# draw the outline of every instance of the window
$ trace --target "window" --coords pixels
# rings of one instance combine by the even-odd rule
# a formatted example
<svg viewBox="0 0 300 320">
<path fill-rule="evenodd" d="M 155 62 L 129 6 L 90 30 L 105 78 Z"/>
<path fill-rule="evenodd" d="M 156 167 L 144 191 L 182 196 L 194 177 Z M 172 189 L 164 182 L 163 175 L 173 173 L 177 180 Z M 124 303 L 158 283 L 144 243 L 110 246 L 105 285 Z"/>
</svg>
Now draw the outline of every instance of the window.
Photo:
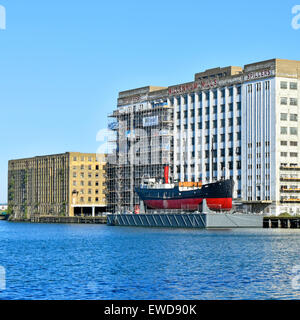
<svg viewBox="0 0 300 320">
<path fill-rule="evenodd" d="M 77 161 L 77 157 L 73 157 L 73 161 Z"/>
<path fill-rule="evenodd" d="M 217 106 L 213 106 L 213 113 L 216 114 L 217 112 Z"/>
<path fill-rule="evenodd" d="M 297 106 L 298 104 L 298 99 L 296 98 L 290 98 L 290 105 L 292 105 Z"/>
<path fill-rule="evenodd" d="M 240 111 L 241 109 L 241 102 L 238 102 L 237 105 L 237 110 Z"/>
<path fill-rule="evenodd" d="M 225 111 L 225 104 L 222 104 L 221 107 L 221 112 L 224 113 Z"/>
<path fill-rule="evenodd" d="M 290 155 L 290 157 L 298 157 L 298 153 L 295 152 L 291 152 Z"/>
<path fill-rule="evenodd" d="M 241 125 L 241 117 L 238 117 L 237 120 L 237 125 Z"/>
<path fill-rule="evenodd" d="M 84 161 L 84 156 L 82 156 L 81 159 L 81 161 Z"/>
<path fill-rule="evenodd" d="M 281 127 L 281 129 L 280 133 L 283 134 L 287 134 L 287 127 Z"/>
<path fill-rule="evenodd" d="M 298 131 L 297 127 L 290 127 L 290 134 L 293 135 L 297 135 Z"/>
<path fill-rule="evenodd" d="M 77 177 L 77 173 L 75 172 L 73 172 L 73 178 L 76 178 Z"/>
<path fill-rule="evenodd" d="M 225 119 L 221 119 L 220 122 L 221 122 L 221 126 L 222 128 L 225 127 Z"/>
<path fill-rule="evenodd" d="M 233 126 L 233 118 L 229 118 L 228 121 L 228 125 L 229 127 Z"/>
<path fill-rule="evenodd" d="M 280 102 L 281 105 L 287 105 L 287 100 L 289 100 L 285 97 L 281 97 Z"/>
<path fill-rule="evenodd" d="M 90 196 L 89 198 L 88 196 L 88 202 L 91 202 L 92 201 Z"/>
<path fill-rule="evenodd" d="M 73 186 L 76 186 L 77 184 L 77 182 L 75 181 L 73 181 Z"/>
<path fill-rule="evenodd" d="M 232 112 L 233 110 L 233 103 L 230 103 L 229 106 L 229 111 Z"/>
<path fill-rule="evenodd" d="M 290 141 L 290 146 L 298 146 L 298 142 L 296 141 Z"/>
<path fill-rule="evenodd" d="M 84 181 L 81 181 L 80 184 L 82 186 L 84 186 Z"/>
<path fill-rule="evenodd" d="M 287 141 L 281 141 L 281 146 L 287 146 Z"/>
<path fill-rule="evenodd" d="M 285 121 L 287 120 L 287 113 L 281 113 L 280 116 L 280 120 Z"/>
<path fill-rule="evenodd" d="M 298 121 L 298 115 L 296 114 L 290 114 L 290 121 Z"/>
<path fill-rule="evenodd" d="M 95 199 L 95 202 L 99 202 L 99 198 L 97 196 Z"/>
<path fill-rule="evenodd" d="M 92 170 L 92 166 L 90 164 L 88 167 L 88 170 Z"/>
<path fill-rule="evenodd" d="M 290 89 L 293 90 L 297 90 L 297 82 L 291 82 L 290 85 Z"/>
<path fill-rule="evenodd" d="M 92 185 L 91 181 L 88 181 L 88 186 L 91 186 Z"/>
<path fill-rule="evenodd" d="M 281 81 L 280 84 L 280 88 L 283 89 L 287 89 L 288 87 L 288 83 L 285 81 Z"/>
<path fill-rule="evenodd" d="M 229 133 L 228 135 L 228 139 L 229 141 L 233 141 L 233 133 Z"/>
<path fill-rule="evenodd" d="M 92 161 L 92 157 L 88 157 L 88 161 L 91 162 Z"/>
<path fill-rule="evenodd" d="M 237 94 L 241 94 L 241 86 L 238 86 L 237 89 Z"/>
<path fill-rule="evenodd" d="M 95 186 L 99 186 L 99 182 L 95 182 Z"/>
<path fill-rule="evenodd" d="M 287 152 L 281 152 L 281 157 L 287 157 Z"/>
</svg>

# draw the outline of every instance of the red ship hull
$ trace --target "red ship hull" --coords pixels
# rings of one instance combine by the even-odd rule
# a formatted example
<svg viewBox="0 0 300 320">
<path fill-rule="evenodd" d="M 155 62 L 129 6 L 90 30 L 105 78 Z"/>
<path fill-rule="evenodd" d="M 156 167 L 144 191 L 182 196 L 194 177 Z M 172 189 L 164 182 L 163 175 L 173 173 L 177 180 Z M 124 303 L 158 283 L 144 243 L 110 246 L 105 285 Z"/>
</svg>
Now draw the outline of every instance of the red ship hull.
<svg viewBox="0 0 300 320">
<path fill-rule="evenodd" d="M 146 200 L 145 203 L 149 209 L 184 209 L 189 211 L 193 210 L 197 210 L 202 203 L 204 199 L 177 199 L 173 200 Z M 232 198 L 216 198 L 210 199 L 206 199 L 208 208 L 216 211 L 220 210 L 229 211 L 232 209 Z"/>
</svg>

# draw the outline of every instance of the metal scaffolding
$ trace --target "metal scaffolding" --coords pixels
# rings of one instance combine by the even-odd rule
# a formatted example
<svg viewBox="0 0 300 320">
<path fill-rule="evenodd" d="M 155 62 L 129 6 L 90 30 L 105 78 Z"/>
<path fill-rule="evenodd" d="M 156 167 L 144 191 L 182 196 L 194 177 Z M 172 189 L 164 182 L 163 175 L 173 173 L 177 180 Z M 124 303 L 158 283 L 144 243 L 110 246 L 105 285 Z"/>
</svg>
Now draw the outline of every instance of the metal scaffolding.
<svg viewBox="0 0 300 320">
<path fill-rule="evenodd" d="M 112 133 L 108 141 L 114 145 L 114 152 L 109 155 L 107 168 L 108 210 L 112 212 L 133 211 L 140 201 L 138 197 L 134 192 L 134 188 L 140 185 L 143 178 L 149 178 L 162 179 L 165 165 L 169 165 L 171 169 L 171 177 L 173 172 L 173 150 L 174 146 L 173 129 L 173 107 L 169 105 L 169 101 L 167 99 L 157 101 L 147 102 L 119 107 L 110 117 L 111 121 L 109 127 Z"/>
</svg>

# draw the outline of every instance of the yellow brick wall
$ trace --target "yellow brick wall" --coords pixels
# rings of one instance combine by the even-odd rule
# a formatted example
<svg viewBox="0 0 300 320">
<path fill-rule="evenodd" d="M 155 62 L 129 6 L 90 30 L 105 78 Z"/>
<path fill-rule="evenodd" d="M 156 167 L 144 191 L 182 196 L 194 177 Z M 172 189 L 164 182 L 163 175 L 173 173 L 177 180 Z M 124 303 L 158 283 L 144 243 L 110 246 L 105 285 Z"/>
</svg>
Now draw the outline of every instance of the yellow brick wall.
<svg viewBox="0 0 300 320">
<path fill-rule="evenodd" d="M 74 216 L 74 209 L 72 205 L 104 206 L 106 206 L 105 189 L 105 169 L 106 159 L 105 155 L 99 155 L 87 153 L 77 153 L 73 152 L 69 154 L 69 169 L 70 167 L 69 176 L 69 200 L 70 198 L 69 208 L 70 216 Z"/>
</svg>

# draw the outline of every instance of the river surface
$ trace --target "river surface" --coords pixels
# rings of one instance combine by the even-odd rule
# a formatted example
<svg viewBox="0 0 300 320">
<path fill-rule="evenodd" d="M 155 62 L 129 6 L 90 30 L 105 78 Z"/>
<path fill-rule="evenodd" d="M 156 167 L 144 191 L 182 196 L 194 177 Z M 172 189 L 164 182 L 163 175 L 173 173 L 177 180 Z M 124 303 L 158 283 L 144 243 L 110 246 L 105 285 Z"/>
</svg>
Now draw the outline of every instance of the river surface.
<svg viewBox="0 0 300 320">
<path fill-rule="evenodd" d="M 65 299 L 103 299 L 107 300 L 134 299 L 169 299 L 197 300 L 208 299 L 300 299 L 300 281 L 298 277 L 300 273 L 300 230 L 274 229 L 210 230 L 152 229 L 121 227 L 110 227 L 103 225 L 71 225 L 15 223 L 0 221 L 0 299 Z"/>
</svg>

